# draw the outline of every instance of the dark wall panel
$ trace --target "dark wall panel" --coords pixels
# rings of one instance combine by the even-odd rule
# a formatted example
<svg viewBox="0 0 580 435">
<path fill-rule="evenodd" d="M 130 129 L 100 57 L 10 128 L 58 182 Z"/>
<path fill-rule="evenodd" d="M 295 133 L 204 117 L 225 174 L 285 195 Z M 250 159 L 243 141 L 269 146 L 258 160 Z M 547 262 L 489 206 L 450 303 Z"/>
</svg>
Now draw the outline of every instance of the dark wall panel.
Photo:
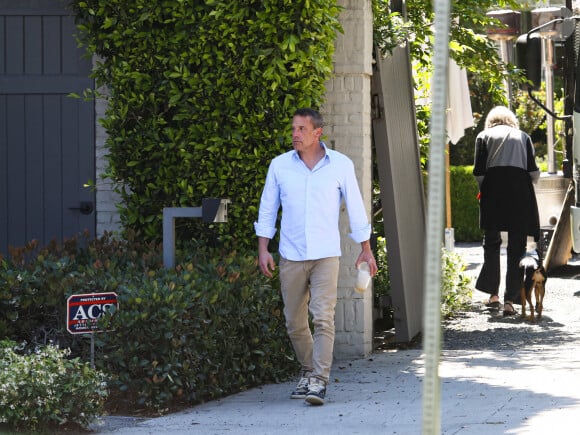
<svg viewBox="0 0 580 435">
<path fill-rule="evenodd" d="M 27 240 L 36 239 L 42 239 L 44 234 L 44 216 L 43 212 L 44 200 L 43 167 L 44 151 L 42 145 L 42 130 L 43 126 L 42 119 L 42 97 L 38 95 L 27 95 L 25 99 L 25 169 L 21 176 L 21 181 L 24 185 L 25 191 L 26 227 L 25 236 Z M 35 126 L 35 128 L 30 128 L 27 126 Z"/>
<path fill-rule="evenodd" d="M 8 149 L 7 144 L 8 140 L 7 129 L 7 116 L 8 98 L 5 96 L 0 94 L 0 247 L 7 247 L 8 219 L 7 189 L 8 183 Z"/>
<path fill-rule="evenodd" d="M 93 81 L 87 77 L 91 70 L 91 61 L 85 58 L 75 39 L 76 27 L 65 0 L 0 0 L 0 254 L 7 253 L 9 245 L 21 246 L 35 238 L 44 244 L 54 240 L 61 241 L 87 230 L 93 236 L 95 232 L 95 211 L 84 215 L 79 209 L 82 202 L 90 202 L 94 208 L 94 192 L 83 185 L 95 177 L 95 152 L 94 103 L 70 97 L 70 93 L 82 94 L 85 89 L 93 87 Z"/>
<path fill-rule="evenodd" d="M 44 97 L 44 113 L 43 111 L 44 125 L 43 138 L 45 153 L 45 157 L 44 161 L 45 167 L 44 177 L 45 195 L 45 203 L 44 214 L 48 222 L 55 222 L 50 225 L 46 224 L 46 238 L 59 240 L 63 238 L 63 233 L 61 224 L 63 217 L 63 178 L 62 137 L 61 124 L 62 118 L 61 101 L 62 97 L 55 95 L 48 95 Z"/>
</svg>

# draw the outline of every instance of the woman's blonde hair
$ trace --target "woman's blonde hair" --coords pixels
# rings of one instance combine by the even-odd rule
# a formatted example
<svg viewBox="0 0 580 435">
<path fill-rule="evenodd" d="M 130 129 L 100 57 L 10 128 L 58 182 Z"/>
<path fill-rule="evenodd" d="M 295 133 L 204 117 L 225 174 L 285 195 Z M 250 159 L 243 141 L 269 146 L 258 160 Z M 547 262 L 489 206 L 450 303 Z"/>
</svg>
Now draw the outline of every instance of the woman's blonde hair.
<svg viewBox="0 0 580 435">
<path fill-rule="evenodd" d="M 486 129 L 499 125 L 507 125 L 511 127 L 519 129 L 519 124 L 517 119 L 515 115 L 511 110 L 504 106 L 497 106 L 492 108 L 486 117 L 485 126 Z"/>
</svg>

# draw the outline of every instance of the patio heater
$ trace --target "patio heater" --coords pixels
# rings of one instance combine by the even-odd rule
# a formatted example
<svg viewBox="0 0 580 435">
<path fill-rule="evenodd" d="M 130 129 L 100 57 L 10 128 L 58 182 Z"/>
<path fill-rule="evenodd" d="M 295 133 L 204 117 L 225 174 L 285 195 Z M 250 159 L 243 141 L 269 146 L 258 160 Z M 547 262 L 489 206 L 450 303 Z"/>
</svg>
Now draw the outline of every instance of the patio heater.
<svg viewBox="0 0 580 435">
<path fill-rule="evenodd" d="M 573 115 L 573 123 L 574 127 L 572 151 L 572 173 L 574 184 L 574 203 L 571 207 L 570 214 L 571 224 L 572 246 L 574 252 L 580 253 L 580 159 L 580 126 L 580 97 L 580 86 L 577 81 L 580 80 L 580 27 L 576 20 L 576 30 L 574 46 L 576 55 L 575 82 L 575 89 Z M 580 1 L 577 0 L 570 2 L 573 9 L 574 15 L 577 17 L 580 13 Z"/>
<path fill-rule="evenodd" d="M 535 9 L 531 12 L 533 28 L 523 35 L 519 37 L 516 43 L 517 62 L 519 67 L 525 69 L 528 78 L 533 83 L 527 87 L 529 97 L 543 108 L 548 114 L 547 132 L 548 148 L 548 174 L 556 174 L 556 163 L 554 147 L 554 119 L 564 119 L 569 124 L 571 116 L 573 128 L 566 131 L 567 135 L 572 133 L 572 150 L 566 149 L 567 158 L 571 155 L 573 159 L 572 171 L 566 170 L 564 176 L 552 176 L 552 180 L 561 179 L 566 182 L 567 177 L 573 176 L 574 189 L 567 192 L 566 198 L 562 204 L 562 217 L 569 205 L 569 229 L 572 241 L 572 250 L 580 253 L 580 200 L 578 195 L 580 186 L 580 123 L 580 65 L 578 49 L 579 31 L 575 34 L 576 60 L 572 76 L 573 84 L 571 88 L 574 95 L 573 111 L 567 110 L 566 116 L 559 116 L 553 112 L 553 88 L 554 52 L 555 42 L 564 42 L 575 32 L 580 16 L 576 15 L 572 16 L 572 11 L 564 7 L 547 7 Z M 542 104 L 532 93 L 540 87 L 542 65 L 544 70 L 544 79 L 546 83 L 546 105 Z M 575 193 L 572 204 L 568 203 L 568 196 L 571 192 Z M 559 227 L 556 219 L 555 224 L 556 232 Z M 563 252 L 563 259 L 567 259 L 567 253 Z M 578 2 L 576 4 L 573 10 L 577 11 Z"/>
<path fill-rule="evenodd" d="M 501 26 L 488 28 L 486 32 L 488 38 L 496 42 L 498 46 L 498 51 L 502 62 L 506 64 L 512 62 L 513 42 L 520 34 L 520 12 L 509 10 L 489 11 L 486 15 L 499 21 Z M 506 77 L 504 80 L 504 87 L 506 98 L 508 103 L 508 107 L 511 107 L 512 95 L 511 85 Z"/>
<path fill-rule="evenodd" d="M 544 67 L 544 76 L 546 96 L 546 101 L 545 105 L 548 112 L 546 133 L 547 135 L 547 145 L 548 173 L 553 174 L 557 173 L 555 143 L 554 120 L 560 118 L 554 112 L 554 95 L 555 41 L 563 41 L 569 37 L 574 31 L 574 21 L 564 19 L 572 16 L 572 11 L 564 7 L 547 7 L 535 9 L 531 11 L 532 24 L 533 28 L 530 32 L 533 32 L 539 35 L 541 39 L 542 62 Z"/>
</svg>

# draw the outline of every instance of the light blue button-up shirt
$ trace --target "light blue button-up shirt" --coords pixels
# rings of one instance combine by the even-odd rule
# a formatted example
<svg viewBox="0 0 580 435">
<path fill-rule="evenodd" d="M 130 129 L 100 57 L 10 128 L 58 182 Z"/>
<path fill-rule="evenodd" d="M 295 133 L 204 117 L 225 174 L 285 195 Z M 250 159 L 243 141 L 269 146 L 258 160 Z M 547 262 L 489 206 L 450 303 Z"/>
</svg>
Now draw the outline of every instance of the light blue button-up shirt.
<svg viewBox="0 0 580 435">
<path fill-rule="evenodd" d="M 294 261 L 313 260 L 341 255 L 340 243 L 339 214 L 343 198 L 348 212 L 351 232 L 350 236 L 355 242 L 359 243 L 370 239 L 371 226 L 368 220 L 356 177 L 353 163 L 348 157 L 334 150 L 330 150 L 322 143 L 326 154 L 311 171 L 305 164 L 294 149 L 273 159 L 270 165 L 261 199 L 258 220 L 254 225 L 257 236 L 272 239 L 276 233 L 276 222 L 279 208 L 282 207 L 282 215 L 279 250 L 281 257 Z"/>
</svg>

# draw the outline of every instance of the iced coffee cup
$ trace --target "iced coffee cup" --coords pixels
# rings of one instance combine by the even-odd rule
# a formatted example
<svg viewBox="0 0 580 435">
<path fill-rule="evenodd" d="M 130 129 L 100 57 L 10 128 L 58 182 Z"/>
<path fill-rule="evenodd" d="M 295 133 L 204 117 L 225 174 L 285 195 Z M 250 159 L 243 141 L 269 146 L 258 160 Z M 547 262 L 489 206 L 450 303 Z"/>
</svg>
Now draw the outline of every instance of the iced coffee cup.
<svg viewBox="0 0 580 435">
<path fill-rule="evenodd" d="M 355 290 L 359 293 L 364 293 L 368 286 L 371 280 L 371 277 L 368 263 L 363 262 L 359 264 L 358 269 L 357 275 L 355 283 Z"/>
</svg>

